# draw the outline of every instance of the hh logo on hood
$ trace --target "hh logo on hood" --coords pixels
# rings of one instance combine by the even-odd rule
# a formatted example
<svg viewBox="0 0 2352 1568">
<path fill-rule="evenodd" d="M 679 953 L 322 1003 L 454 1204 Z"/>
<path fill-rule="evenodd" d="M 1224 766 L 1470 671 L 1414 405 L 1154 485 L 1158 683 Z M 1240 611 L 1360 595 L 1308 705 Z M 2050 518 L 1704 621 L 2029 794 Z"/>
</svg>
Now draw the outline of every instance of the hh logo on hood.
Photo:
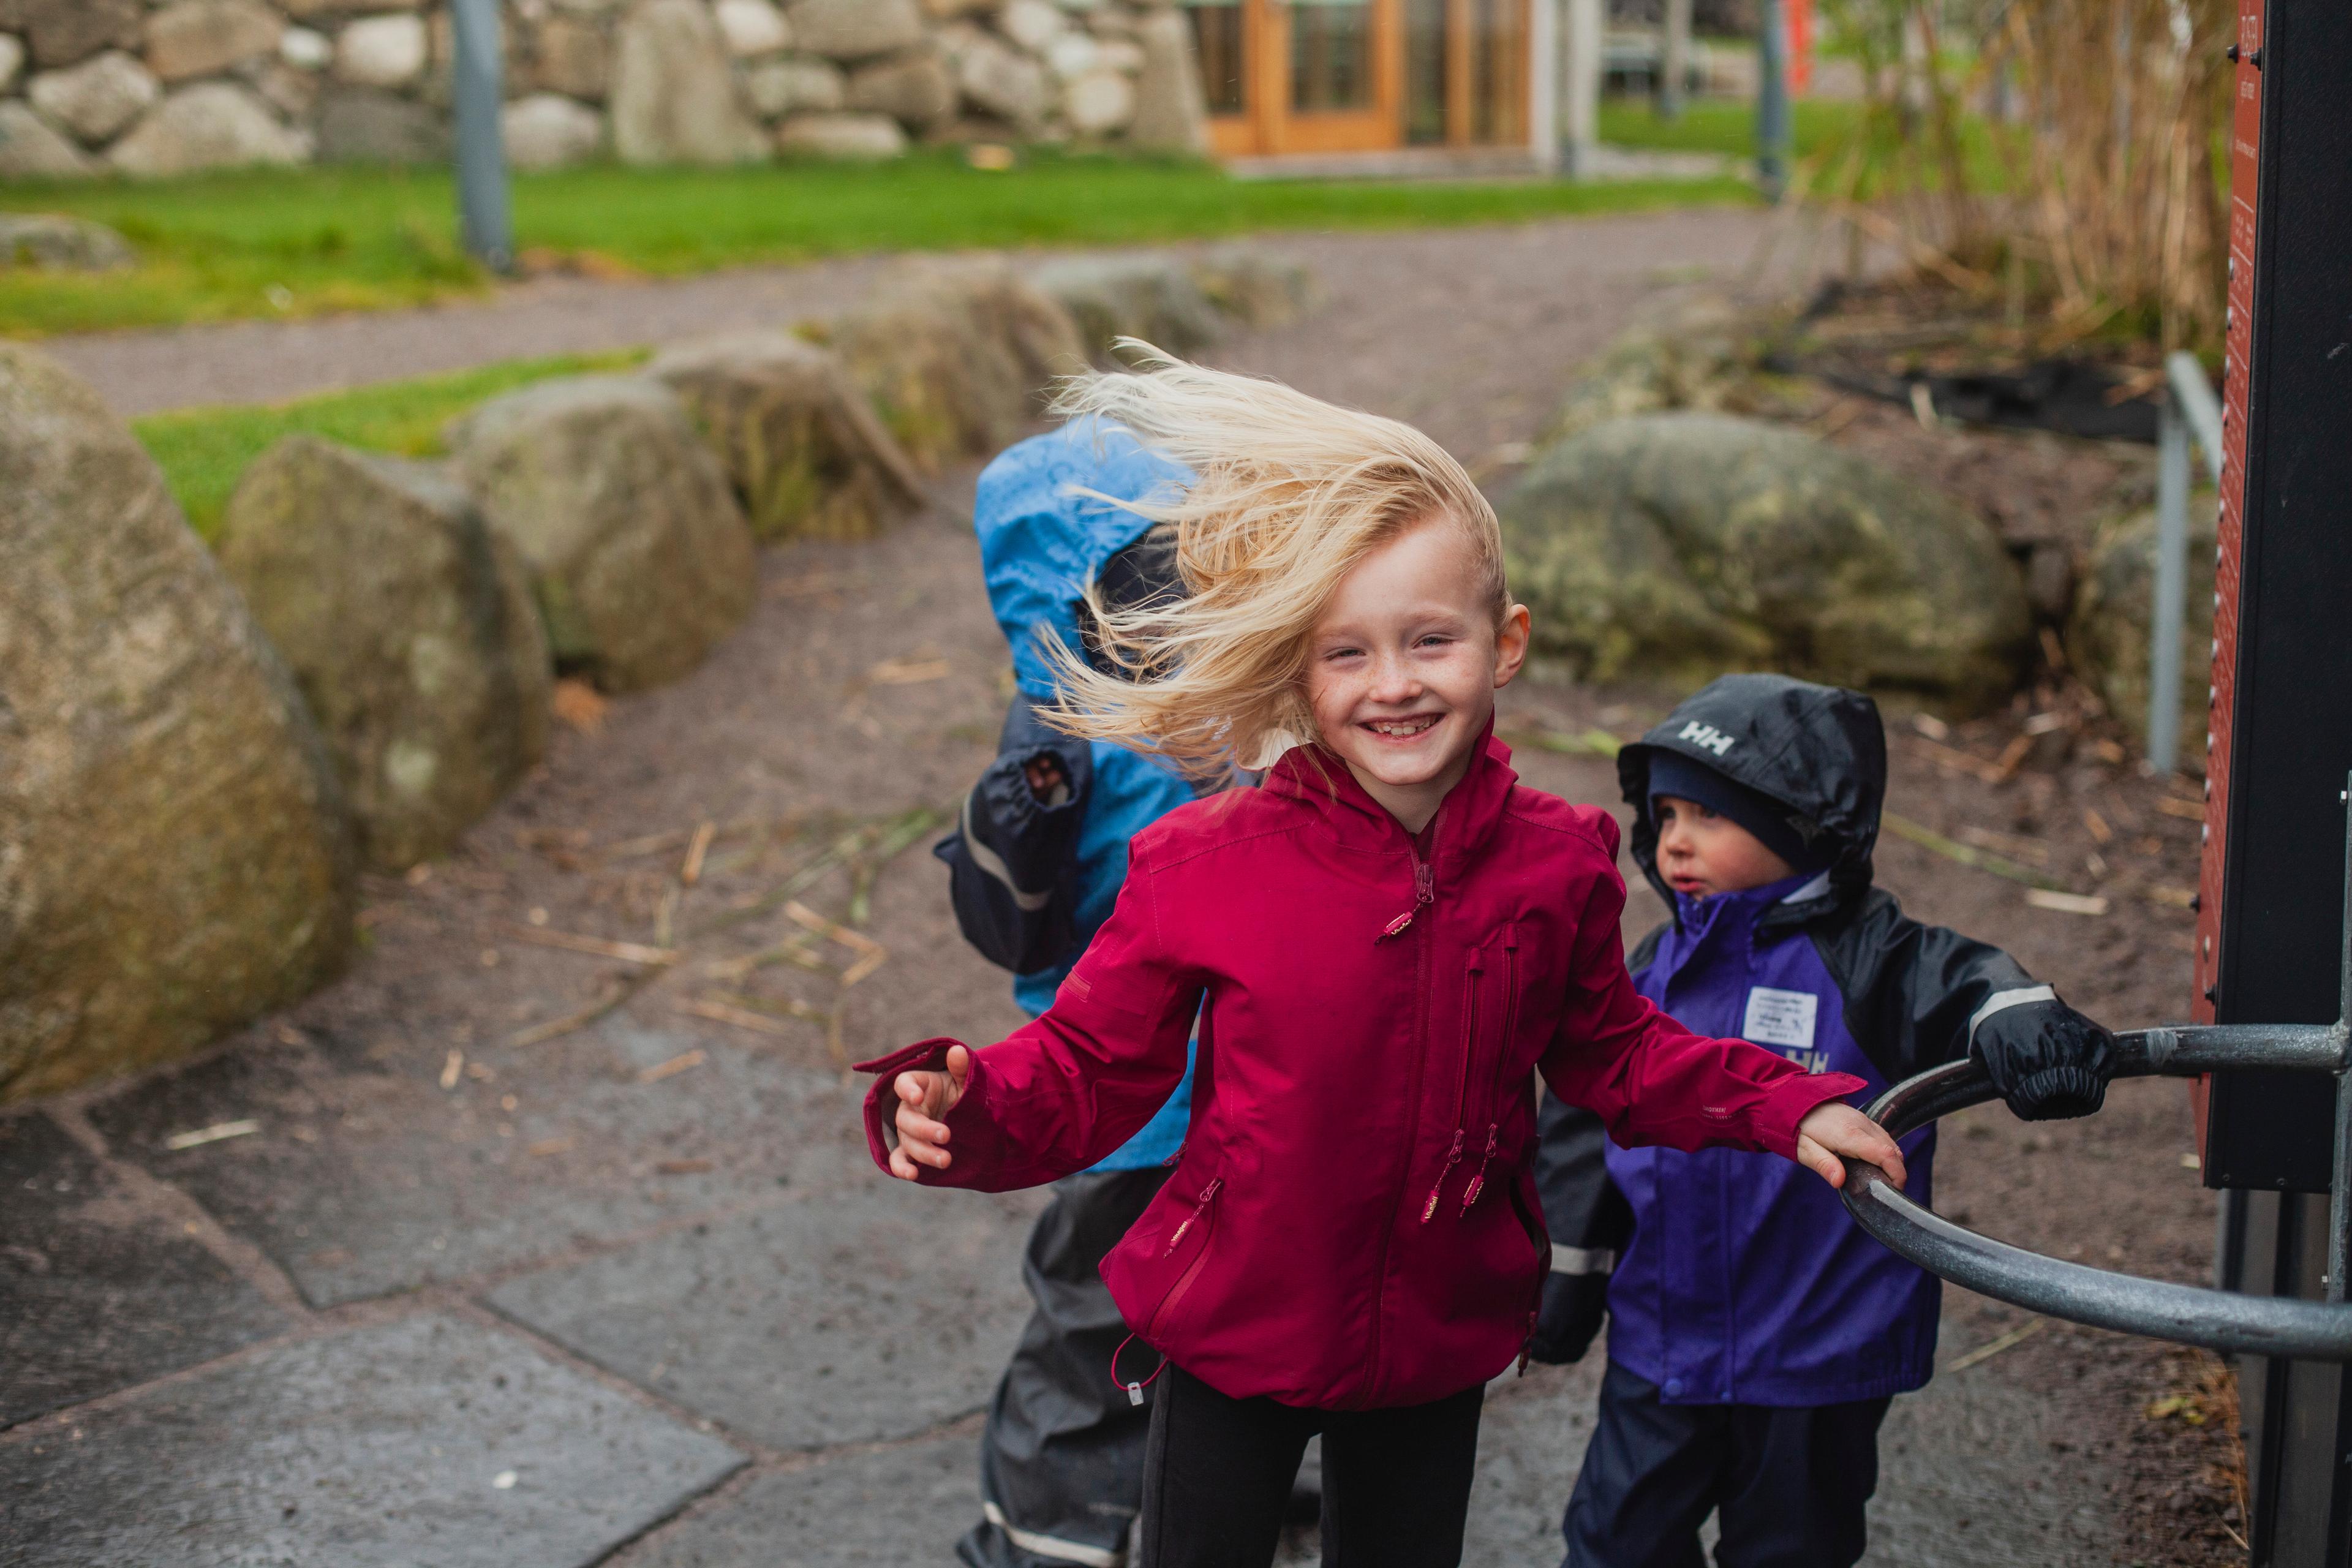
<svg viewBox="0 0 2352 1568">
<path fill-rule="evenodd" d="M 1718 758 L 1724 756 L 1737 742 L 1736 737 L 1725 734 L 1711 725 L 1694 721 L 1685 724 L 1676 738 L 1710 751 Z"/>
</svg>

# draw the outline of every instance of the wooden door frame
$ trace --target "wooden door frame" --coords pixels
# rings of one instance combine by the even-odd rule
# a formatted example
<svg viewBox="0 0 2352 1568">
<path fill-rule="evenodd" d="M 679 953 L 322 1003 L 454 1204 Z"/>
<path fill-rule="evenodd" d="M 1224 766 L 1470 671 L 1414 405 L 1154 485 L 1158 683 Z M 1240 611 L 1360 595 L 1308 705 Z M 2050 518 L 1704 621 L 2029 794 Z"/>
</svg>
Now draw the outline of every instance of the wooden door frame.
<svg viewBox="0 0 2352 1568">
<path fill-rule="evenodd" d="M 1372 104 L 1362 110 L 1300 113 L 1290 109 L 1289 5 L 1286 0 L 1241 0 L 1244 110 L 1241 114 L 1213 116 L 1208 122 L 1212 151 L 1220 157 L 1393 150 L 1405 145 L 1405 0 L 1370 0 Z M 1471 0 L 1447 0 L 1446 146 L 1472 147 L 1475 121 Z M 1517 96 L 1516 117 L 1521 125 L 1532 125 L 1538 107 L 1528 68 L 1514 73 L 1506 89 Z M 1530 68 L 1538 40 L 1534 0 L 1506 0 L 1519 6 L 1518 38 Z"/>
</svg>

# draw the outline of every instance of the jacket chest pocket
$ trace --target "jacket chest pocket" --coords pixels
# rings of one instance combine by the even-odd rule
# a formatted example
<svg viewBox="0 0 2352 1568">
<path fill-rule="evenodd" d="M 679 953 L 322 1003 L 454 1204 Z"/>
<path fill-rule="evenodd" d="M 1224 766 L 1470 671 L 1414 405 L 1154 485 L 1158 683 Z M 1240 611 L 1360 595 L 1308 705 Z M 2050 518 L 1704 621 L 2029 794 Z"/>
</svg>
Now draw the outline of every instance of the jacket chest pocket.
<svg viewBox="0 0 2352 1568">
<path fill-rule="evenodd" d="M 1436 1217 L 1455 1168 L 1475 1156 L 1475 1167 L 1461 1191 L 1458 1212 L 1466 1213 L 1482 1196 L 1489 1166 L 1497 1156 L 1518 1021 L 1521 985 L 1519 930 L 1516 923 L 1507 923 L 1465 958 L 1457 1037 L 1451 1043 L 1454 1052 L 1450 1144 L 1419 1216 L 1424 1225 Z M 1432 1040 L 1433 1053 L 1444 1060 L 1447 1043 L 1441 1035 Z"/>
</svg>

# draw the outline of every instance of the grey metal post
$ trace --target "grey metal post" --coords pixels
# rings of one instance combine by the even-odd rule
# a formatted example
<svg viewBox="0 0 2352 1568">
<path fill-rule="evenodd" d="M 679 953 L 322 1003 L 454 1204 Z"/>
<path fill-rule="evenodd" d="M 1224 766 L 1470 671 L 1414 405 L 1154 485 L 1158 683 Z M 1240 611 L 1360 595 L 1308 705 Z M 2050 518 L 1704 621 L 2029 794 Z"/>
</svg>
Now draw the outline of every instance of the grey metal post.
<svg viewBox="0 0 2352 1568">
<path fill-rule="evenodd" d="M 2331 1191 L 2328 1263 L 2325 1285 L 2326 1300 L 2337 1303 L 2347 1301 L 2347 1272 L 2352 1272 L 2352 1069 L 2337 1073 L 2336 1122 Z M 2342 798 L 2347 806 L 2346 876 L 2338 1026 L 2352 1046 L 2352 779 L 2348 779 Z"/>
<path fill-rule="evenodd" d="M 1788 79 L 1786 21 L 1781 0 L 1759 0 L 1759 73 L 1757 129 L 1759 180 L 1769 198 L 1777 204 L 1784 195 L 1790 165 L 1791 127 Z"/>
<path fill-rule="evenodd" d="M 2186 605 L 2187 517 L 2190 475 L 2189 432 L 2176 398 L 2168 393 L 2162 400 L 2159 419 L 2159 460 L 2157 553 L 2150 630 L 2150 685 L 2147 726 L 2147 759 L 2151 772 L 2168 774 L 2178 764 L 2181 689 L 2182 641 Z"/>
<path fill-rule="evenodd" d="M 1664 0 L 1659 72 L 1654 111 L 1661 121 L 1678 120 L 1685 105 L 1694 0 Z"/>
<path fill-rule="evenodd" d="M 514 265 L 514 245 L 500 120 L 503 94 L 499 31 L 499 0 L 452 0 L 456 159 L 465 243 L 468 252 L 494 272 L 508 273 Z"/>
<path fill-rule="evenodd" d="M 1570 179 L 1588 177 L 1592 171 L 1592 150 L 1599 140 L 1598 117 L 1601 80 L 1602 0 L 1560 0 L 1559 57 L 1560 172 Z"/>
</svg>

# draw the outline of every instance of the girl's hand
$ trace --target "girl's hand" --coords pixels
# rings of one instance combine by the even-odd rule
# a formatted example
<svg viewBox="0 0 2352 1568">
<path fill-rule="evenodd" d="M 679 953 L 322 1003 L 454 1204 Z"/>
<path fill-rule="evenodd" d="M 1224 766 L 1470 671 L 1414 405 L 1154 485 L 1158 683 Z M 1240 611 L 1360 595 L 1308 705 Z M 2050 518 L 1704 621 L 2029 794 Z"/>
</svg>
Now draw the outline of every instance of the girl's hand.
<svg viewBox="0 0 2352 1568">
<path fill-rule="evenodd" d="M 940 1120 L 960 1101 L 970 1076 L 971 1056 L 967 1048 L 960 1045 L 949 1047 L 944 1071 L 912 1071 L 902 1073 L 893 1082 L 901 1102 L 894 1114 L 899 1142 L 888 1154 L 891 1174 L 907 1181 L 919 1180 L 919 1165 L 944 1171 L 952 1160 L 945 1147 L 950 1132 Z"/>
<path fill-rule="evenodd" d="M 1838 1189 L 1845 1184 L 1846 1172 L 1840 1156 L 1862 1160 L 1880 1167 L 1898 1187 L 1907 1180 L 1903 1156 L 1896 1143 L 1879 1125 L 1855 1109 L 1839 1102 L 1825 1102 L 1803 1117 L 1798 1130 L 1796 1160 Z"/>
</svg>

